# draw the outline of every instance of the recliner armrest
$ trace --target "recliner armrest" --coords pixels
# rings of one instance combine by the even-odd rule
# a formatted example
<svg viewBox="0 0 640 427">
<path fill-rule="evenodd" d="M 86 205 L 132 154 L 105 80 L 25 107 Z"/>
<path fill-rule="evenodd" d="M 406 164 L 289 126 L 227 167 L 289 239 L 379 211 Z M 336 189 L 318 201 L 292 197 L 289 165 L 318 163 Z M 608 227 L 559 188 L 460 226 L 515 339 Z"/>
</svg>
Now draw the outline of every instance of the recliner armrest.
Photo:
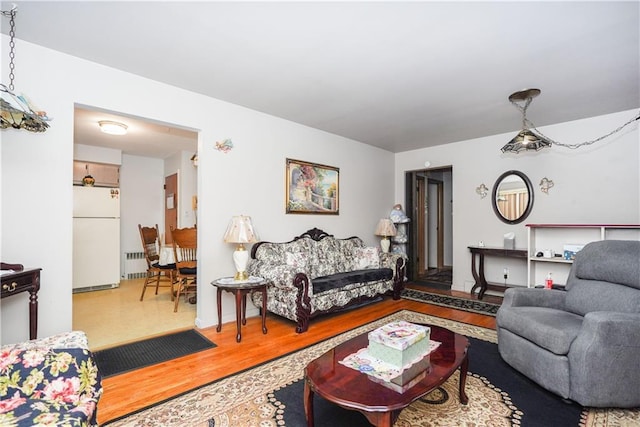
<svg viewBox="0 0 640 427">
<path fill-rule="evenodd" d="M 585 347 L 598 346 L 602 348 L 609 346 L 624 347 L 634 347 L 640 352 L 640 318 L 640 313 L 607 312 L 601 311 L 587 313 L 584 318 L 581 331 L 576 341 L 577 345 L 581 342 Z M 633 355 L 637 356 L 637 352 Z"/>
<path fill-rule="evenodd" d="M 566 292 L 560 290 L 532 288 L 509 288 L 505 292 L 501 306 L 504 307 L 530 306 L 535 307 L 543 307 L 564 310 L 565 306 Z"/>
</svg>

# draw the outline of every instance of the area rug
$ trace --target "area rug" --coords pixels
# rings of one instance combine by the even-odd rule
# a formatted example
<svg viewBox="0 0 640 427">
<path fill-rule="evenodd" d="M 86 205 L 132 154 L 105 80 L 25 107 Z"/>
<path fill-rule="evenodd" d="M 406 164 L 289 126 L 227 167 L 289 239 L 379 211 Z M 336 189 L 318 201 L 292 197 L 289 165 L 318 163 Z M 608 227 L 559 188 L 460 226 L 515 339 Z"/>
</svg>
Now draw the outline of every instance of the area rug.
<svg viewBox="0 0 640 427">
<path fill-rule="evenodd" d="M 394 425 L 398 427 L 455 426 L 493 427 L 502 426 L 563 426 L 595 427 L 636 425 L 640 420 L 640 410 L 589 410 L 574 404 L 569 404 L 542 389 L 514 371 L 501 361 L 497 352 L 496 331 L 410 311 L 403 310 L 393 314 L 243 372 L 220 380 L 108 424 L 112 426 L 146 426 L 269 427 L 305 427 L 302 397 L 302 380 L 304 366 L 341 342 L 390 322 L 398 320 L 438 325 L 465 335 L 471 339 L 469 375 L 465 389 L 469 397 L 469 405 L 460 405 L 457 392 L 458 374 L 454 374 L 443 386 L 406 408 Z M 345 427 L 369 426 L 364 416 L 356 412 L 343 410 L 316 397 L 315 406 L 315 426 Z"/>
<path fill-rule="evenodd" d="M 481 301 L 456 297 L 432 293 L 414 289 L 409 289 L 405 288 L 401 295 L 402 298 L 429 303 L 441 306 L 448 307 L 471 312 L 488 315 L 495 316 L 500 305 Z"/>
<path fill-rule="evenodd" d="M 215 348 L 215 344 L 193 329 L 183 331 L 143 340 L 95 352 L 94 356 L 99 370 L 104 378 L 170 360 L 210 348 Z"/>
</svg>

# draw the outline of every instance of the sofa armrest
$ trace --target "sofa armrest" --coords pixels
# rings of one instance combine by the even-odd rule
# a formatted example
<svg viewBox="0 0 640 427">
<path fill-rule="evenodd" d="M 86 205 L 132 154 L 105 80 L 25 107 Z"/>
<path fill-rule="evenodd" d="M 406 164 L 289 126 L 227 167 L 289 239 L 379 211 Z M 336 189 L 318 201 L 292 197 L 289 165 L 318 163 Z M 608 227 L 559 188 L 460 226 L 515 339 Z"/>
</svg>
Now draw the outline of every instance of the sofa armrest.
<svg viewBox="0 0 640 427">
<path fill-rule="evenodd" d="M 565 291 L 549 289 L 531 288 L 510 288 L 506 289 L 501 307 L 508 307 L 527 306 L 553 308 L 560 310 L 564 310 L 565 305 L 566 293 Z"/>
<path fill-rule="evenodd" d="M 248 266 L 247 270 L 250 275 L 261 277 L 267 280 L 276 287 L 283 288 L 288 288 L 294 290 L 293 282 L 295 277 L 299 272 L 303 272 L 302 269 L 284 264 L 275 265 L 259 260 L 251 260 Z"/>
<path fill-rule="evenodd" d="M 391 268 L 394 272 L 394 278 L 397 272 L 396 269 L 398 260 L 400 259 L 402 263 L 401 265 L 404 266 L 406 263 L 406 259 L 404 255 L 395 253 L 387 252 L 388 253 L 380 252 L 380 268 Z"/>
</svg>

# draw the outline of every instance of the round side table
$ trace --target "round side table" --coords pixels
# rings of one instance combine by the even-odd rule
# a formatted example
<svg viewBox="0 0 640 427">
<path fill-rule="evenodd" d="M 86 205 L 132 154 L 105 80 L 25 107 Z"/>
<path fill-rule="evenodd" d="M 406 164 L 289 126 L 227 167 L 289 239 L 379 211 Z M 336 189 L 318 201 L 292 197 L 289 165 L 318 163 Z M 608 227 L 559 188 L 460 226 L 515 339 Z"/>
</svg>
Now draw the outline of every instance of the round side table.
<svg viewBox="0 0 640 427">
<path fill-rule="evenodd" d="M 236 341 L 241 342 L 241 329 L 242 325 L 246 325 L 246 295 L 252 291 L 260 291 L 262 295 L 262 308 L 261 312 L 262 322 L 262 330 L 263 334 L 267 334 L 266 321 L 266 313 L 267 287 L 268 281 L 260 277 L 251 276 L 249 279 L 242 281 L 236 280 L 232 277 L 226 277 L 215 280 L 210 283 L 217 287 L 217 305 L 218 319 L 217 332 L 220 332 L 222 328 L 222 313 L 221 296 L 223 290 L 234 294 L 235 301 L 237 332 Z"/>
</svg>

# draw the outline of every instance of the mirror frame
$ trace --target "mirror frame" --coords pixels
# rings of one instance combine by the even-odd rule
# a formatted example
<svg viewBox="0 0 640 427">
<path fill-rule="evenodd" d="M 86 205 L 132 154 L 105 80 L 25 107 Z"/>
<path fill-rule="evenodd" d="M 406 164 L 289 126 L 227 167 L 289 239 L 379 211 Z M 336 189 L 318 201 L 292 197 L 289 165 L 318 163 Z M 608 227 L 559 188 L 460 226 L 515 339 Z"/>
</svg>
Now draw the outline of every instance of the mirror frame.
<svg viewBox="0 0 640 427">
<path fill-rule="evenodd" d="M 528 217 L 532 210 L 534 201 L 534 195 L 532 183 L 524 173 L 516 170 L 509 170 L 498 177 L 494 185 L 492 192 L 492 207 L 497 217 L 502 221 L 508 224 L 517 224 L 523 222 Z M 510 175 L 516 175 L 521 178 L 524 182 L 529 195 L 529 201 L 526 209 L 519 218 L 512 220 L 506 219 L 498 209 L 496 196 L 497 196 L 499 186 L 504 178 Z"/>
</svg>

